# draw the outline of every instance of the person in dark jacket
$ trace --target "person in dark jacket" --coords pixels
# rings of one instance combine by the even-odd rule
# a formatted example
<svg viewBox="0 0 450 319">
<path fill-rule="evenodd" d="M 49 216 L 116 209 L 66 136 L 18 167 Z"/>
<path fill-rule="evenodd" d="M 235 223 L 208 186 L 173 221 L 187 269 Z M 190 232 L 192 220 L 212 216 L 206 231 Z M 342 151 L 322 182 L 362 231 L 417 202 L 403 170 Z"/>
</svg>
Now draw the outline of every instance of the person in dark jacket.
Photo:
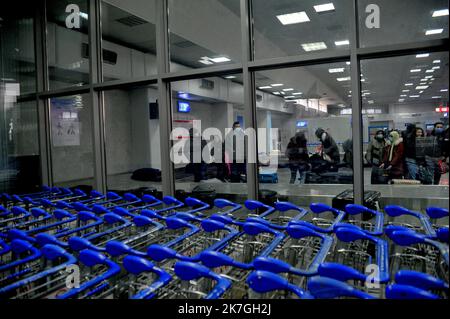
<svg viewBox="0 0 450 319">
<path fill-rule="evenodd" d="M 418 178 L 419 168 L 416 157 L 416 147 L 417 129 L 414 124 L 408 124 L 406 130 L 407 131 L 402 132 L 402 136 L 404 144 L 404 152 L 406 168 L 406 178 L 415 180 Z"/>
<path fill-rule="evenodd" d="M 366 161 L 372 166 L 371 177 L 371 184 L 378 184 L 377 177 L 379 173 L 379 166 L 383 163 L 384 150 L 386 146 L 385 134 L 384 130 L 378 130 L 373 139 L 369 143 L 365 156 Z"/>
<path fill-rule="evenodd" d="M 388 139 L 383 158 L 383 162 L 380 166 L 380 168 L 387 170 L 389 175 L 389 179 L 402 179 L 404 175 L 404 147 L 403 140 L 400 136 L 399 131 L 391 131 L 389 134 Z"/>
<path fill-rule="evenodd" d="M 309 168 L 309 157 L 307 147 L 307 140 L 304 133 L 297 132 L 295 136 L 291 138 L 286 150 L 286 155 L 289 160 L 289 166 L 291 173 L 290 184 L 294 184 L 297 176 L 297 171 L 299 174 L 299 179 L 301 184 L 305 183 L 306 172 Z"/>
<path fill-rule="evenodd" d="M 321 149 L 320 154 L 325 161 L 329 163 L 330 167 L 330 171 L 337 171 L 338 169 L 337 165 L 340 163 L 340 156 L 339 149 L 336 143 L 330 134 L 326 132 L 323 128 L 318 128 L 315 133 L 316 137 L 321 141 Z"/>
<path fill-rule="evenodd" d="M 435 154 L 431 154 L 425 157 L 426 165 L 430 172 L 433 176 L 433 185 L 439 185 L 441 177 L 441 171 L 439 165 L 439 161 L 445 161 L 448 156 L 448 148 L 449 144 L 448 131 L 445 130 L 443 122 L 436 122 L 432 131 L 430 135 L 434 137 L 435 150 L 436 148 Z"/>
</svg>

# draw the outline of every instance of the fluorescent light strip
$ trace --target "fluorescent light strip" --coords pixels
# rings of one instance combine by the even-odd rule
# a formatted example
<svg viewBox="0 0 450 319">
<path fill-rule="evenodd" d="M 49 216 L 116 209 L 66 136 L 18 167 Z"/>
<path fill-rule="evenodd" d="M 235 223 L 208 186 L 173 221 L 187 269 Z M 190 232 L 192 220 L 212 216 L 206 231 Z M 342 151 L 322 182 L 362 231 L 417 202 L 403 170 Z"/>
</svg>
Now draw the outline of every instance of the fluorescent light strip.
<svg viewBox="0 0 450 319">
<path fill-rule="evenodd" d="M 270 89 L 273 87 L 269 86 L 263 86 L 261 87 L 258 88 L 262 90 L 266 89 Z"/>
<path fill-rule="evenodd" d="M 448 89 L 441 89 L 440 92 L 448 92 Z"/>
<path fill-rule="evenodd" d="M 410 98 L 418 98 L 421 96 L 419 95 L 411 95 Z"/>
<path fill-rule="evenodd" d="M 269 85 L 272 87 L 279 87 L 284 85 L 285 84 L 281 84 L 277 83 L 278 84 L 273 84 Z"/>
<path fill-rule="evenodd" d="M 426 53 L 422 54 L 418 54 L 417 53 L 416 58 L 422 58 L 429 57 L 430 54 L 429 53 Z"/>
<path fill-rule="evenodd" d="M 438 99 L 442 98 L 442 96 L 433 96 L 432 99 Z"/>
<path fill-rule="evenodd" d="M 399 96 L 401 97 L 407 97 L 407 95 L 403 94 L 401 95 Z"/>
<path fill-rule="evenodd" d="M 305 11 L 300 11 L 302 12 L 296 12 L 287 14 L 279 15 L 276 16 L 280 22 L 284 25 L 296 24 L 300 23 L 309 22 L 310 20 L 308 16 Z"/>
<path fill-rule="evenodd" d="M 449 15 L 449 10 L 447 9 L 440 9 L 442 10 L 437 10 L 433 12 L 432 17 L 436 17 L 447 16 Z"/>
<path fill-rule="evenodd" d="M 210 65 L 214 64 L 214 63 L 210 61 L 205 59 L 202 59 L 197 62 L 199 62 L 206 65 Z"/>
<path fill-rule="evenodd" d="M 225 79 L 234 79 L 237 77 L 235 76 L 226 76 Z"/>
<path fill-rule="evenodd" d="M 280 92 L 273 92 L 273 94 L 278 95 L 280 95 Z"/>
<path fill-rule="evenodd" d="M 437 69 L 440 69 L 440 66 L 435 66 L 431 68 L 435 70 Z"/>
<path fill-rule="evenodd" d="M 404 102 L 406 100 L 404 99 L 399 99 L 398 102 Z"/>
<path fill-rule="evenodd" d="M 412 73 L 416 73 L 421 72 L 421 69 L 411 69 L 410 72 Z"/>
<path fill-rule="evenodd" d="M 436 64 L 440 63 L 442 61 L 440 60 L 434 60 L 433 63 Z"/>
<path fill-rule="evenodd" d="M 335 45 L 338 46 L 342 46 L 351 44 L 350 43 L 350 41 L 348 40 L 342 40 L 340 41 L 335 41 Z"/>
<path fill-rule="evenodd" d="M 293 91 L 295 90 L 292 88 L 286 88 L 288 89 L 283 89 L 284 92 L 288 92 Z"/>
<path fill-rule="evenodd" d="M 293 93 L 293 95 L 300 95 L 304 93 L 301 92 L 295 92 L 297 93 Z"/>
<path fill-rule="evenodd" d="M 314 10 L 318 13 L 332 11 L 336 10 L 333 3 L 325 3 L 327 4 L 316 5 L 314 6 Z"/>
<path fill-rule="evenodd" d="M 345 68 L 333 68 L 328 70 L 330 74 L 331 73 L 340 73 L 344 72 Z"/>
<path fill-rule="evenodd" d="M 444 29 L 430 29 L 432 30 L 427 30 L 425 33 L 425 35 L 433 35 L 442 33 Z"/>
<path fill-rule="evenodd" d="M 351 77 L 344 77 L 340 78 L 337 78 L 337 81 L 341 82 L 344 81 L 350 81 L 351 79 Z"/>
<path fill-rule="evenodd" d="M 416 90 L 424 90 L 428 88 L 430 86 L 424 85 L 426 86 L 418 86 L 417 85 Z"/>
<path fill-rule="evenodd" d="M 413 83 L 406 83 L 403 85 L 408 86 L 413 86 Z"/>
<path fill-rule="evenodd" d="M 301 44 L 302 47 L 304 51 L 308 52 L 311 51 L 315 51 L 320 50 L 327 49 L 327 47 L 325 43 L 323 42 L 314 42 L 312 43 L 307 43 Z"/>
<path fill-rule="evenodd" d="M 433 73 L 434 71 L 434 69 L 430 69 L 425 71 L 427 72 L 425 73 Z"/>
<path fill-rule="evenodd" d="M 225 57 L 218 57 L 216 58 L 210 58 L 211 61 L 215 63 L 220 63 L 232 61 L 229 58 Z"/>
<path fill-rule="evenodd" d="M 410 90 L 402 90 L 403 93 L 410 92 Z"/>
</svg>

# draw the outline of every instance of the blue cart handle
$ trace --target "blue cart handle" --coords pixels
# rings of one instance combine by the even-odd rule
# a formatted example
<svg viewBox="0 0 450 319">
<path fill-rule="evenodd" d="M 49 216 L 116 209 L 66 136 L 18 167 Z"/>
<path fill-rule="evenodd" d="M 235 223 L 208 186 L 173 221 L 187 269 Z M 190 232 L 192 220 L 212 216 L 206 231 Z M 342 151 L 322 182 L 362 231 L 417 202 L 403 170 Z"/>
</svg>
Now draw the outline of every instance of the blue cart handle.
<svg viewBox="0 0 450 319">
<path fill-rule="evenodd" d="M 231 257 L 227 255 L 217 251 L 209 250 L 201 252 L 199 256 L 199 260 L 206 266 L 210 268 L 215 268 L 225 266 L 230 266 L 243 269 L 249 269 L 253 268 L 252 265 L 247 264 L 236 261 Z"/>
<path fill-rule="evenodd" d="M 187 281 L 193 280 L 201 278 L 208 278 L 216 281 L 216 284 L 213 288 L 205 298 L 206 299 L 217 299 L 221 297 L 231 286 L 231 281 L 215 273 L 207 267 L 197 263 L 182 261 L 175 263 L 174 270 L 176 275 L 181 279 Z"/>
<path fill-rule="evenodd" d="M 307 276 L 308 274 L 307 272 L 301 271 L 298 269 L 283 261 L 274 258 L 268 257 L 258 257 L 253 260 L 253 267 L 258 270 L 269 271 L 277 274 L 282 273 L 288 273 L 300 276 Z"/>
<path fill-rule="evenodd" d="M 435 207 L 430 207 L 426 209 L 426 212 L 429 217 L 433 219 L 438 219 L 446 217 L 448 218 L 449 216 L 449 210 L 447 209 Z"/>
<path fill-rule="evenodd" d="M 160 245 L 158 244 L 153 244 L 148 247 L 147 252 L 147 256 L 156 261 L 159 262 L 170 259 L 175 259 L 185 261 L 197 261 L 198 259 L 199 258 L 189 257 L 185 256 L 178 253 L 173 249 L 169 247 Z"/>
<path fill-rule="evenodd" d="M 278 275 L 271 272 L 259 270 L 251 273 L 246 281 L 250 288 L 256 292 L 261 294 L 279 290 L 289 291 L 295 294 L 302 299 L 311 299 L 311 296 L 300 288 L 294 285 L 289 283 L 286 279 Z"/>
<path fill-rule="evenodd" d="M 416 287 L 404 285 L 397 284 L 393 284 L 386 287 L 386 298 L 389 299 L 413 300 L 422 299 L 429 299 L 433 300 L 440 299 L 440 297 L 434 294 Z"/>
<path fill-rule="evenodd" d="M 350 285 L 344 282 L 335 279 L 317 276 L 309 279 L 308 284 L 308 290 L 315 298 L 322 299 L 331 299 L 343 297 L 348 297 L 362 299 L 376 299 L 375 297 L 362 291 L 358 290 Z"/>
<path fill-rule="evenodd" d="M 449 284 L 442 280 L 427 274 L 415 271 L 407 270 L 401 270 L 395 274 L 395 282 L 398 284 L 412 286 L 422 289 L 427 290 L 449 290 Z"/>
<path fill-rule="evenodd" d="M 367 276 L 361 273 L 355 269 L 351 267 L 342 264 L 334 263 L 328 263 L 330 262 L 319 265 L 318 270 L 318 276 L 326 277 L 345 282 L 351 280 L 357 280 L 362 282 L 366 281 Z"/>
</svg>

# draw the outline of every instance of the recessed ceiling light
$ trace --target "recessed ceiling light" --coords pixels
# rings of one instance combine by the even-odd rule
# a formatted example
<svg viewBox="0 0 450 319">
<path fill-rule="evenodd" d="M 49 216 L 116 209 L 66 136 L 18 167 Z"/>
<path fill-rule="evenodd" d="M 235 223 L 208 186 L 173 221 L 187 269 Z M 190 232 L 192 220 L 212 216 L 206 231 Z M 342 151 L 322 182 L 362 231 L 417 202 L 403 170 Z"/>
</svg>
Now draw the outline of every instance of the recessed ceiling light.
<svg viewBox="0 0 450 319">
<path fill-rule="evenodd" d="M 439 34 L 443 32 L 443 31 L 442 27 L 441 29 L 435 29 L 427 30 L 425 33 L 425 35 L 432 35 Z"/>
<path fill-rule="evenodd" d="M 315 51 L 320 50 L 327 49 L 327 47 L 325 43 L 323 42 L 314 42 L 312 43 L 307 43 L 301 44 L 302 47 L 304 51 L 308 52 L 311 51 Z"/>
<path fill-rule="evenodd" d="M 419 94 L 421 94 L 425 91 L 421 90 L 423 91 L 419 91 Z"/>
<path fill-rule="evenodd" d="M 315 5 L 314 8 L 317 13 L 332 11 L 336 10 L 333 3 L 325 3 L 327 4 Z"/>
<path fill-rule="evenodd" d="M 416 90 L 424 90 L 428 88 L 430 86 L 424 85 L 426 86 L 418 86 L 417 85 Z"/>
<path fill-rule="evenodd" d="M 340 73 L 344 72 L 345 68 L 333 68 L 328 70 L 330 74 L 331 73 Z"/>
<path fill-rule="evenodd" d="M 404 99 L 399 99 L 398 102 L 404 102 L 406 100 Z"/>
<path fill-rule="evenodd" d="M 352 97 L 351 93 L 350 95 L 349 93 L 348 97 Z"/>
<path fill-rule="evenodd" d="M 430 79 L 434 77 L 431 75 L 427 76 L 425 76 L 425 79 Z"/>
<path fill-rule="evenodd" d="M 279 87 L 284 85 L 285 84 L 281 84 L 277 83 L 278 84 L 271 84 L 271 87 Z"/>
<path fill-rule="evenodd" d="M 434 71 L 434 69 L 430 69 L 425 71 L 427 72 L 425 73 L 433 73 Z"/>
<path fill-rule="evenodd" d="M 411 90 L 402 90 L 403 93 L 409 92 Z"/>
<path fill-rule="evenodd" d="M 436 64 L 440 63 L 442 61 L 440 60 L 434 60 L 433 63 Z"/>
<path fill-rule="evenodd" d="M 370 104 L 374 104 L 374 101 L 373 100 L 369 100 L 368 103 Z"/>
<path fill-rule="evenodd" d="M 202 59 L 197 62 L 199 62 L 206 65 L 210 65 L 214 64 L 214 63 L 206 59 Z"/>
<path fill-rule="evenodd" d="M 407 97 L 407 95 L 403 94 L 401 95 L 399 96 L 401 97 Z"/>
<path fill-rule="evenodd" d="M 344 81 L 350 81 L 351 79 L 351 77 L 344 77 L 340 78 L 337 78 L 337 81 L 341 82 Z"/>
<path fill-rule="evenodd" d="M 211 58 L 210 60 L 215 63 L 220 63 L 232 61 L 229 58 L 225 57 L 218 57 L 216 58 Z"/>
<path fill-rule="evenodd" d="M 430 54 L 429 53 L 426 53 L 422 54 L 418 54 L 417 53 L 416 58 L 422 58 L 429 57 Z"/>
<path fill-rule="evenodd" d="M 448 92 L 448 89 L 441 89 L 440 92 Z"/>
<path fill-rule="evenodd" d="M 403 85 L 407 86 L 411 86 L 414 84 L 412 83 L 406 83 Z"/>
<path fill-rule="evenodd" d="M 412 73 L 416 73 L 421 72 L 421 69 L 411 69 L 410 72 Z"/>
<path fill-rule="evenodd" d="M 295 90 L 292 88 L 286 88 L 288 89 L 283 89 L 284 92 L 288 92 L 293 91 Z"/>
<path fill-rule="evenodd" d="M 447 16 L 449 15 L 449 10 L 447 9 L 440 9 L 442 10 L 437 10 L 433 12 L 432 17 L 436 17 Z"/>
<path fill-rule="evenodd" d="M 304 93 L 301 92 L 297 92 L 293 93 L 293 95 L 300 95 Z"/>
<path fill-rule="evenodd" d="M 279 15 L 276 16 L 280 22 L 284 25 L 296 24 L 298 23 L 309 22 L 310 20 L 308 16 L 305 11 L 300 11 L 302 12 L 296 12 L 287 14 Z"/>
<path fill-rule="evenodd" d="M 285 95 L 287 93 L 284 92 L 280 92 L 281 95 Z"/>
<path fill-rule="evenodd" d="M 261 87 L 258 88 L 262 90 L 266 89 L 270 89 L 273 87 L 269 86 L 263 86 Z"/>
<path fill-rule="evenodd" d="M 234 79 L 237 77 L 235 76 L 226 76 L 225 79 Z"/>
<path fill-rule="evenodd" d="M 273 92 L 273 94 L 278 95 L 280 95 L 280 92 Z"/>
<path fill-rule="evenodd" d="M 437 69 L 440 69 L 440 66 L 435 66 L 431 68 L 435 70 Z"/>
<path fill-rule="evenodd" d="M 349 45 L 350 43 L 350 41 L 348 40 L 343 40 L 339 41 L 335 41 L 335 45 L 338 46 Z"/>
<path fill-rule="evenodd" d="M 442 96 L 434 96 L 431 98 L 436 99 L 442 98 Z"/>
<path fill-rule="evenodd" d="M 420 95 L 411 95 L 410 98 L 416 98 L 420 97 Z"/>
<path fill-rule="evenodd" d="M 346 65 L 350 65 L 351 63 L 352 62 L 348 61 L 347 60 Z"/>
</svg>

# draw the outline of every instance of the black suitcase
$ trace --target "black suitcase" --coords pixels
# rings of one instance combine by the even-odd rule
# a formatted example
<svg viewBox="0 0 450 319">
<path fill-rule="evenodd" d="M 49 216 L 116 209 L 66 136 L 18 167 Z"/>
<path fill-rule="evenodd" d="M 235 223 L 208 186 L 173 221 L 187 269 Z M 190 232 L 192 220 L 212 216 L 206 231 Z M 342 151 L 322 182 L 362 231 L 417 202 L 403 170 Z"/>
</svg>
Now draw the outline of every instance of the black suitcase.
<svg viewBox="0 0 450 319">
<path fill-rule="evenodd" d="M 204 202 L 212 206 L 214 204 L 214 200 L 216 197 L 216 191 L 214 187 L 210 184 L 200 184 L 193 189 L 191 193 L 191 196 Z"/>
<path fill-rule="evenodd" d="M 341 210 L 345 210 L 345 205 L 354 203 L 354 193 L 352 189 L 348 189 L 334 197 L 332 201 L 332 207 Z M 379 200 L 381 196 L 381 193 L 377 191 L 364 191 L 364 206 L 370 209 L 375 210 L 379 210 Z M 363 214 L 362 219 L 367 221 L 372 216 Z"/>
</svg>

